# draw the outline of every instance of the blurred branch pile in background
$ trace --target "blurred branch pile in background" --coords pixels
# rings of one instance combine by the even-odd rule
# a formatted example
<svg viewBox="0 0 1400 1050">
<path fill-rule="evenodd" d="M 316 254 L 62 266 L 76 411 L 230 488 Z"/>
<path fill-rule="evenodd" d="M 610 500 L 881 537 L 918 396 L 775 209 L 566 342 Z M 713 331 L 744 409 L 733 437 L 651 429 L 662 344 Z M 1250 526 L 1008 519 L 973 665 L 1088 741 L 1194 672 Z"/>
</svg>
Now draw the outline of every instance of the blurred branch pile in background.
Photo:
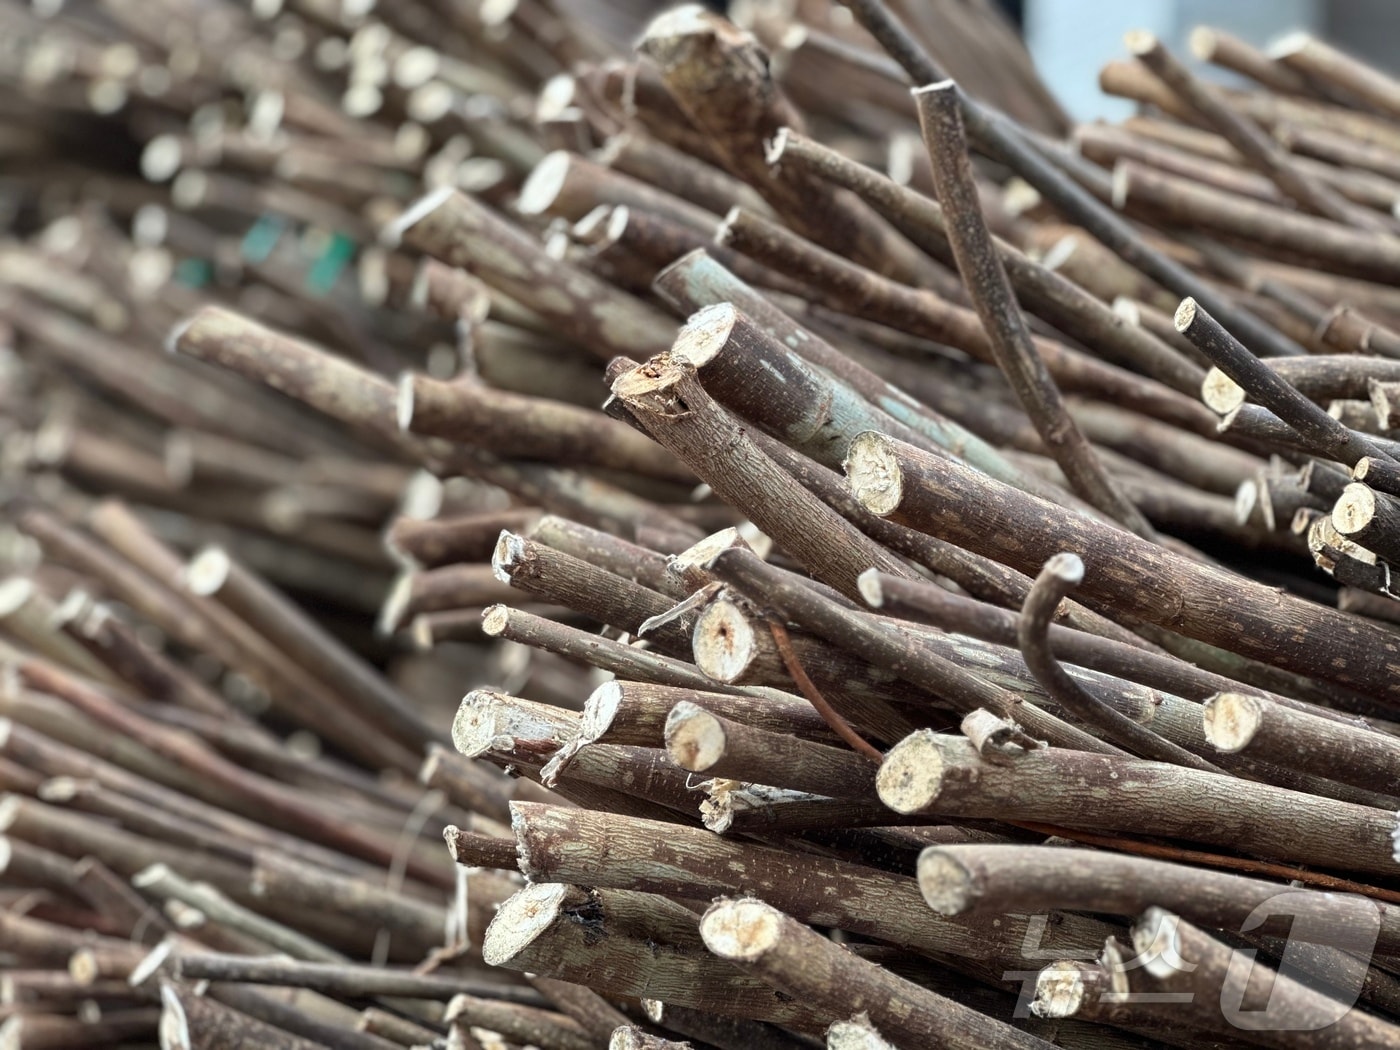
<svg viewBox="0 0 1400 1050">
<path fill-rule="evenodd" d="M 731 13 L 564 0 L 202 2 L 0 5 L 0 474 L 5 504 L 0 591 L 0 1046 L 665 1048 L 916 1047 L 1395 1046 L 1400 1028 L 1400 874 L 1394 846 L 1400 798 L 1400 223 L 1400 84 L 1306 37 L 1265 52 L 1204 29 L 1191 46 L 1252 86 L 1216 89 L 1144 33 L 1101 75 L 1105 90 L 1143 103 L 1123 126 L 1071 126 L 988 1 L 752 0 Z M 1221 1004 L 1268 1001 L 1270 1025 L 1243 1027 Z"/>
</svg>

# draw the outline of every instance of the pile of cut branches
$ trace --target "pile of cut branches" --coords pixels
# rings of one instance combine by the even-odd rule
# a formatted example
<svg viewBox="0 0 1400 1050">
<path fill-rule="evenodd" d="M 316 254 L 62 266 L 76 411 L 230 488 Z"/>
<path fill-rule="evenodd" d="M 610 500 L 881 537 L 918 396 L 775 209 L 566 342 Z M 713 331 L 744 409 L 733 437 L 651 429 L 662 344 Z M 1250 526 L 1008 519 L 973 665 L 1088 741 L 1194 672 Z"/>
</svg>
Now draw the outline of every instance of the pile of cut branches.
<svg viewBox="0 0 1400 1050">
<path fill-rule="evenodd" d="M 987 0 L 755 0 L 726 18 L 692 4 L 647 17 L 620 0 L 414 0 L 405 3 L 107 1 L 0 6 L 0 484 L 5 502 L 0 541 L 0 1046 L 388 1050 L 393 1047 L 693 1048 L 1378 1047 L 1400 1043 L 1400 580 L 1400 82 L 1304 36 L 1263 52 L 1215 30 L 1194 33 L 1192 64 L 1143 33 L 1101 74 L 1104 90 L 1141 104 L 1122 125 L 1071 125 Z M 1231 70 L 1245 87 L 1218 88 L 1203 63 Z"/>
</svg>

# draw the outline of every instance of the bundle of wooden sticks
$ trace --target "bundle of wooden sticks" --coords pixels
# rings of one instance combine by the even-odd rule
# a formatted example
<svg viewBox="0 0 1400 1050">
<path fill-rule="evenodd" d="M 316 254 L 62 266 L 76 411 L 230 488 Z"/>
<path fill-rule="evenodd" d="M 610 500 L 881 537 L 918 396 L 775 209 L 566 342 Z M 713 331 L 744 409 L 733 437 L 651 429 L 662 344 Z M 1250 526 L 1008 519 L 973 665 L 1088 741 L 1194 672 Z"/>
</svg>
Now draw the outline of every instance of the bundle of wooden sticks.
<svg viewBox="0 0 1400 1050">
<path fill-rule="evenodd" d="M 1400 82 L 1304 36 L 1264 52 L 1215 30 L 1191 36 L 1196 63 L 1137 33 L 1101 85 L 1141 106 L 1123 125 L 1072 126 L 989 0 L 748 0 L 725 17 L 690 4 L 654 16 L 621 0 L 102 1 L 0 5 L 0 494 L 0 1047 L 325 1048 L 917 1048 L 1392 1047 L 1400 1033 L 1400 509 Z"/>
</svg>

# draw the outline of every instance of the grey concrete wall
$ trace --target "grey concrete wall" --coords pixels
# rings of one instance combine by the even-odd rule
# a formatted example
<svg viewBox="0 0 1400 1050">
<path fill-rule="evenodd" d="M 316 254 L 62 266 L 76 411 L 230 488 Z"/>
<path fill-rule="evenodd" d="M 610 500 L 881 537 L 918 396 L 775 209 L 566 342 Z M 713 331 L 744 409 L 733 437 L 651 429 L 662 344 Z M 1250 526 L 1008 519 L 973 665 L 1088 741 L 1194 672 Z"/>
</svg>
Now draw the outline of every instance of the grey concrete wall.
<svg viewBox="0 0 1400 1050">
<path fill-rule="evenodd" d="M 1355 54 L 1376 66 L 1400 74 L 1400 3 L 1395 0 L 1329 0 L 1324 4 L 1323 31 L 1327 38 L 1345 50 Z"/>
</svg>

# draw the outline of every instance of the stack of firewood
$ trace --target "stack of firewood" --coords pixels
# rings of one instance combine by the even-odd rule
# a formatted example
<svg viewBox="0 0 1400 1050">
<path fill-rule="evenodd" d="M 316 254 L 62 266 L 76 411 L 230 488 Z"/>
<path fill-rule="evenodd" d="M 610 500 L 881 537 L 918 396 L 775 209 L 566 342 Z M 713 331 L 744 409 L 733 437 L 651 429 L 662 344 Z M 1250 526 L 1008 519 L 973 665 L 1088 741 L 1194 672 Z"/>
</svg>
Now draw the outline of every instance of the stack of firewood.
<svg viewBox="0 0 1400 1050">
<path fill-rule="evenodd" d="M 1400 580 L 1400 82 L 1302 36 L 1264 52 L 1214 30 L 1192 35 L 1196 65 L 1138 33 L 1101 85 L 1142 105 L 1123 125 L 1071 127 L 989 0 L 755 0 L 724 16 L 690 5 L 645 20 L 633 4 L 551 0 L 11 3 L 0 12 L 0 404 L 0 1047 L 665 1048 L 1341 1047 L 1400 1044 Z M 1217 88 L 1201 64 L 1229 69 L 1245 87 Z"/>
</svg>

